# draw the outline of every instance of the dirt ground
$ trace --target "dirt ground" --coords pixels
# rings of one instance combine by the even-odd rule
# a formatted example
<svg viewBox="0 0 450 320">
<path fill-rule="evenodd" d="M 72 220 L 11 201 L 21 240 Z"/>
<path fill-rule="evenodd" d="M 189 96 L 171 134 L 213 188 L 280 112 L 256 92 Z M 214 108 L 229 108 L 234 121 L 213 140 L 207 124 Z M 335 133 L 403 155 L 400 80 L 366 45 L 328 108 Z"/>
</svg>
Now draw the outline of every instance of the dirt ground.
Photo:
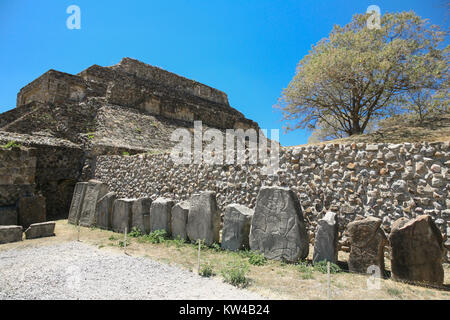
<svg viewBox="0 0 450 320">
<path fill-rule="evenodd" d="M 328 282 L 327 275 L 315 270 L 306 272 L 295 264 L 287 264 L 276 261 L 267 261 L 264 265 L 260 266 L 249 265 L 248 277 L 250 282 L 246 289 L 270 299 L 328 299 Z M 443 265 L 445 274 L 444 287 L 439 289 L 402 283 L 387 279 L 375 279 L 367 275 L 342 272 L 331 274 L 330 285 L 330 299 L 349 299 L 353 300 L 378 299 L 431 299 L 450 300 L 450 267 L 447 263 Z M 198 250 L 196 246 L 191 244 L 184 244 L 171 240 L 156 244 L 139 241 L 139 238 L 128 238 L 128 243 L 126 249 L 126 254 L 138 257 L 147 257 L 171 265 L 175 265 L 193 272 L 197 272 L 198 256 Z M 0 251 L 16 248 L 33 247 L 38 247 L 77 240 L 78 236 L 77 227 L 67 223 L 67 220 L 58 220 L 56 224 L 55 237 L 50 237 L 0 245 Z M 80 241 L 96 246 L 103 251 L 120 252 L 125 250 L 120 244 L 125 235 L 95 228 L 80 228 Z M 215 278 L 222 279 L 221 272 L 230 262 L 239 262 L 248 263 L 248 257 L 238 253 L 208 248 L 203 248 L 201 252 L 200 265 L 210 264 Z M 339 265 L 344 265 L 349 253 L 339 252 Z M 390 268 L 389 259 L 385 258 L 386 268 Z M 312 257 L 312 247 L 308 259 Z"/>
</svg>

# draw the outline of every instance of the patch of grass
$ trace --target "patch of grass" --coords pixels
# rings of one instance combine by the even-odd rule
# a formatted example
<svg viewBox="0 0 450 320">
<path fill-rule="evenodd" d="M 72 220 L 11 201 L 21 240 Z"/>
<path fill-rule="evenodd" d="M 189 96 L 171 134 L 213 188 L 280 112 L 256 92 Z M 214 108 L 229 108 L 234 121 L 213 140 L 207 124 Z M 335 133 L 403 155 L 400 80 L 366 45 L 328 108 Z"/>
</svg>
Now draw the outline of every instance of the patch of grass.
<svg viewBox="0 0 450 320">
<path fill-rule="evenodd" d="M 311 265 L 307 263 L 309 262 L 303 261 L 299 261 L 297 269 L 302 273 L 312 273 L 314 269 L 315 268 Z"/>
<path fill-rule="evenodd" d="M 123 151 L 122 154 L 124 156 L 130 156 L 130 153 L 126 151 Z"/>
<path fill-rule="evenodd" d="M 88 139 L 91 140 L 95 137 L 94 132 L 88 132 L 87 135 Z"/>
<path fill-rule="evenodd" d="M 20 147 L 21 145 L 15 141 L 13 140 L 14 141 L 9 141 L 9 142 L 5 144 L 0 146 L 3 149 L 8 149 L 14 147 Z"/>
<path fill-rule="evenodd" d="M 199 271 L 199 275 L 201 275 L 203 277 L 210 277 L 214 275 L 213 269 L 211 265 L 208 263 L 206 263 L 202 265 Z"/>
<path fill-rule="evenodd" d="M 227 267 L 222 270 L 221 273 L 224 279 L 224 282 L 228 283 L 234 286 L 242 288 L 246 287 L 249 283 L 249 279 L 247 277 L 247 273 L 249 272 L 249 268 L 246 263 L 238 262 L 228 262 Z"/>
<path fill-rule="evenodd" d="M 176 238 L 168 240 L 165 240 L 165 243 L 168 245 L 174 245 L 178 248 L 182 247 L 182 246 L 186 245 L 186 241 L 183 239 L 178 235 Z"/>
<path fill-rule="evenodd" d="M 110 241 L 115 241 L 119 239 L 119 238 L 113 235 L 112 234 L 109 238 Z"/>
<path fill-rule="evenodd" d="M 264 256 L 263 254 L 260 254 L 256 252 L 251 252 L 250 256 L 249 256 L 248 260 L 251 265 L 260 266 L 262 266 L 266 264 L 267 260 Z"/>
<path fill-rule="evenodd" d="M 301 274 L 301 278 L 304 280 L 309 280 L 314 279 L 314 276 L 312 272 L 310 271 L 306 272 Z"/>
<path fill-rule="evenodd" d="M 222 250 L 221 246 L 217 243 L 213 243 L 211 246 L 211 249 L 214 251 L 218 252 L 222 251 Z"/>
<path fill-rule="evenodd" d="M 389 287 L 386 290 L 387 293 L 392 296 L 401 296 L 402 292 L 403 291 L 397 288 Z"/>
</svg>

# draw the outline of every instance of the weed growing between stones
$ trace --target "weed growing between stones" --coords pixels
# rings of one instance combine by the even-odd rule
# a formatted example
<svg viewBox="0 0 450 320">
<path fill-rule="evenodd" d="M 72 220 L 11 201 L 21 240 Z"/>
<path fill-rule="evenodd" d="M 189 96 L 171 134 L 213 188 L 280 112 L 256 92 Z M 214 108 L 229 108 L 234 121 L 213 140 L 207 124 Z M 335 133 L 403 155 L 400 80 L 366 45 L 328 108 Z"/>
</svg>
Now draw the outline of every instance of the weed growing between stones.
<svg viewBox="0 0 450 320">
<path fill-rule="evenodd" d="M 260 266 L 262 266 L 266 264 L 267 260 L 264 256 L 263 254 L 258 254 L 260 253 L 250 251 L 249 257 L 248 260 L 251 265 Z"/>
<path fill-rule="evenodd" d="M 228 283 L 234 286 L 242 288 L 246 287 L 249 283 L 249 279 L 247 277 L 247 273 L 249 272 L 249 268 L 246 263 L 238 262 L 229 262 L 226 268 L 221 271 L 221 273 L 224 279 L 224 282 Z"/>
<path fill-rule="evenodd" d="M 168 239 L 168 235 L 166 231 L 164 230 L 156 230 L 150 233 L 151 234 L 140 236 L 137 241 L 142 243 L 145 242 L 149 242 L 153 244 L 163 243 L 164 242 Z"/>
<path fill-rule="evenodd" d="M 213 243 L 211 246 L 211 248 L 212 250 L 217 252 L 222 251 L 222 250 L 221 246 L 217 243 Z"/>
<path fill-rule="evenodd" d="M 214 275 L 213 269 L 211 265 L 208 263 L 206 263 L 202 265 L 199 271 L 199 275 L 201 275 L 203 277 L 210 277 Z"/>
<path fill-rule="evenodd" d="M 313 266 L 314 270 L 318 271 L 324 274 L 327 274 L 327 261 L 325 260 L 321 260 L 323 261 L 316 262 Z M 333 263 L 330 263 L 330 273 L 333 274 L 341 272 L 341 270 L 339 266 Z"/>
</svg>

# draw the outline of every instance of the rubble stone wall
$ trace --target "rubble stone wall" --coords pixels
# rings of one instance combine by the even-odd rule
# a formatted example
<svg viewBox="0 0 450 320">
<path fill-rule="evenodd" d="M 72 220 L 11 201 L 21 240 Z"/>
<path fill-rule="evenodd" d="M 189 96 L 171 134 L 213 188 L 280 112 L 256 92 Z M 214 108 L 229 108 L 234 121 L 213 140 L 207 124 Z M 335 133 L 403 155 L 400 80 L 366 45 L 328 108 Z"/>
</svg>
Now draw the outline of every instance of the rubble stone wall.
<svg viewBox="0 0 450 320">
<path fill-rule="evenodd" d="M 98 156 L 95 163 L 94 178 L 100 180 L 109 185 L 110 191 L 116 192 L 119 197 L 150 197 L 154 199 L 160 196 L 169 197 L 178 201 L 187 199 L 195 192 L 206 190 L 216 191 L 218 204 L 223 209 L 227 204 L 240 203 L 253 208 L 259 189 L 264 185 L 280 185 L 292 188 L 298 196 L 311 231 L 315 230 L 318 221 L 328 209 L 339 213 L 340 230 L 358 215 L 379 217 L 383 219 L 383 226 L 389 231 L 391 223 L 400 217 L 412 218 L 422 214 L 430 214 L 443 233 L 448 232 L 447 224 L 450 219 L 450 143 L 425 143 L 383 144 L 367 144 L 363 143 L 340 145 L 334 144 L 305 146 L 280 149 L 280 170 L 276 176 L 262 176 L 260 165 L 245 165 L 241 166 L 227 165 L 174 165 L 169 154 L 146 154 L 131 156 Z"/>
</svg>

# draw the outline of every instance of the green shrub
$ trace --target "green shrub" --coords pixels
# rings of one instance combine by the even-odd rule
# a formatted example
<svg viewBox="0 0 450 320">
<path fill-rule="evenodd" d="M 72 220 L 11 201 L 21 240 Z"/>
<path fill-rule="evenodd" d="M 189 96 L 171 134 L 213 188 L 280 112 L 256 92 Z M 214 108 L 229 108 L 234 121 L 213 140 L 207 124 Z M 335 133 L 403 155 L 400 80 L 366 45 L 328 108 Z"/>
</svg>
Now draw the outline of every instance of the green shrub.
<svg viewBox="0 0 450 320">
<path fill-rule="evenodd" d="M 166 240 L 168 239 L 168 235 L 166 231 L 164 230 L 155 230 L 148 235 L 144 235 L 144 236 L 140 238 L 143 238 L 145 242 L 146 241 L 155 244 L 162 243 Z"/>
<path fill-rule="evenodd" d="M 249 270 L 248 264 L 244 263 L 232 262 L 227 264 L 227 267 L 221 271 L 223 277 L 225 282 L 237 287 L 242 287 L 240 288 L 246 287 L 249 283 L 249 279 L 246 277 Z"/>
<path fill-rule="evenodd" d="M 256 252 L 251 252 L 251 253 L 248 260 L 251 265 L 260 266 L 266 265 L 265 264 L 267 260 L 264 256 L 263 254 L 260 254 Z"/>
<path fill-rule="evenodd" d="M 211 246 L 211 249 L 217 252 L 221 251 L 222 250 L 221 246 L 217 243 L 213 243 Z"/>
<path fill-rule="evenodd" d="M 125 246 L 125 242 L 124 240 L 120 240 L 118 243 L 119 248 L 120 247 L 124 247 Z M 129 240 L 126 240 L 126 246 L 128 247 L 130 244 Z"/>
<path fill-rule="evenodd" d="M 322 260 L 322 261 L 314 263 L 313 267 L 314 267 L 315 270 L 322 273 L 327 274 L 327 262 L 326 260 Z M 335 274 L 335 273 L 339 273 L 341 270 L 339 266 L 333 263 L 330 263 L 330 273 Z"/>
<path fill-rule="evenodd" d="M 199 275 L 201 275 L 203 277 L 210 277 L 214 275 L 212 266 L 208 263 L 202 265 L 199 271 Z"/>
<path fill-rule="evenodd" d="M 131 232 L 128 233 L 128 236 L 131 237 L 136 238 L 140 237 L 144 235 L 142 231 L 138 228 L 137 227 L 133 227 L 131 231 Z"/>
</svg>

